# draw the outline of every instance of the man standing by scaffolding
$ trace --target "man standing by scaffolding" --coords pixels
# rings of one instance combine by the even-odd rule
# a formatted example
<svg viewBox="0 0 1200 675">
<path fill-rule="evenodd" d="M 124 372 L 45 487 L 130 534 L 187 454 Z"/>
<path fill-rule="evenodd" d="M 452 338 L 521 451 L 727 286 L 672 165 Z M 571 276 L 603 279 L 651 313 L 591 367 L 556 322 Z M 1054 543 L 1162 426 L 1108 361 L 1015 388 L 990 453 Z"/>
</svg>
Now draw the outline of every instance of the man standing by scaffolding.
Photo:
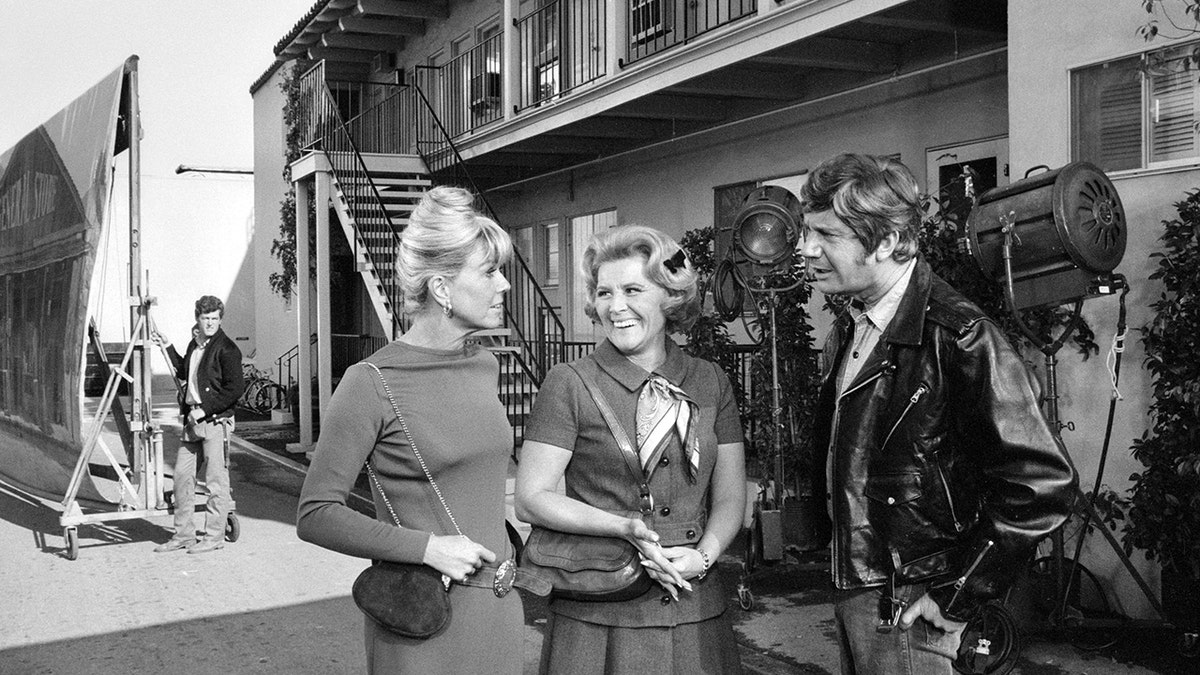
<svg viewBox="0 0 1200 675">
<path fill-rule="evenodd" d="M 241 351 L 221 329 L 224 310 L 223 301 L 206 294 L 195 302 L 195 316 L 198 330 L 182 357 L 169 341 L 155 329 L 150 338 L 164 348 L 179 381 L 184 383 L 180 405 L 183 429 L 174 469 L 174 535 L 169 541 L 155 548 L 155 553 L 186 549 L 192 554 L 214 551 L 224 546 L 226 523 L 232 503 L 227 462 L 228 437 L 234 426 L 233 408 L 244 389 Z M 197 541 L 194 517 L 195 482 L 198 464 L 202 457 L 206 467 L 205 480 L 208 494 L 203 538 Z"/>
</svg>

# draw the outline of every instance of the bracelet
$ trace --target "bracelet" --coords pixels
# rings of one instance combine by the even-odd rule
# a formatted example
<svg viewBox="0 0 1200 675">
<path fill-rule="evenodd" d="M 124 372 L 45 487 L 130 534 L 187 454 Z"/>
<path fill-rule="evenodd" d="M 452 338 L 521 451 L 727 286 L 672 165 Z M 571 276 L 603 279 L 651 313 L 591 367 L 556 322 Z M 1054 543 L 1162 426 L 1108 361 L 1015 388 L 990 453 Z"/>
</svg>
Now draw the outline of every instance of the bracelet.
<svg viewBox="0 0 1200 675">
<path fill-rule="evenodd" d="M 697 547 L 696 549 L 701 555 L 703 562 L 703 568 L 696 578 L 700 581 L 704 579 L 711 565 L 709 556 L 704 550 Z"/>
</svg>

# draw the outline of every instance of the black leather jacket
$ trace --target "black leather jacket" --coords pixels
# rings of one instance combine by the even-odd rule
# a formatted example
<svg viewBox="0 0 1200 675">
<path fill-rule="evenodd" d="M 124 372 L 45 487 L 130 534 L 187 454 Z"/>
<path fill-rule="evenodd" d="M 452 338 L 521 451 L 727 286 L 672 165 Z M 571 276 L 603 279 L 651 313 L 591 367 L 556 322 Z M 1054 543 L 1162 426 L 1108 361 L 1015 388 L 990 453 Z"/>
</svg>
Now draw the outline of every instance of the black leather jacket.
<svg viewBox="0 0 1200 675">
<path fill-rule="evenodd" d="M 931 595 L 948 618 L 963 621 L 984 601 L 1002 595 L 1024 566 L 1037 542 L 1064 522 L 1076 491 L 1076 475 L 1068 455 L 1040 412 L 1037 389 L 1024 363 L 993 321 L 918 260 L 896 315 L 861 370 L 839 398 L 837 428 L 833 430 L 835 383 L 851 322 L 847 312 L 837 319 L 825 347 L 816 447 L 829 448 L 832 454 L 833 581 L 840 590 L 885 584 L 894 572 L 896 584 L 928 581 Z"/>
<path fill-rule="evenodd" d="M 242 370 L 242 354 L 233 340 L 228 337 L 222 329 L 218 329 L 205 350 L 198 367 L 200 407 L 206 414 L 202 421 L 234 416 L 234 407 L 245 388 Z M 197 347 L 194 339 L 189 339 L 185 355 L 181 357 L 172 344 L 166 351 L 172 363 L 177 379 L 182 382 L 185 392 L 187 387 L 188 364 Z M 190 407 L 180 398 L 180 414 L 186 416 Z"/>
</svg>

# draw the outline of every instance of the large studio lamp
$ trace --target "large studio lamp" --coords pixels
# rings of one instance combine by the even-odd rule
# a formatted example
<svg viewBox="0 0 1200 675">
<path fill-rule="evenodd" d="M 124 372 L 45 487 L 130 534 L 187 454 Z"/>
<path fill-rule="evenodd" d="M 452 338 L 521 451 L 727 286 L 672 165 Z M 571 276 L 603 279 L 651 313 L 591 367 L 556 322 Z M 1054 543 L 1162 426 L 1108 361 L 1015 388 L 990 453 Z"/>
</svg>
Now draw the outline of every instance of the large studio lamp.
<svg viewBox="0 0 1200 675">
<path fill-rule="evenodd" d="M 799 200 L 787 189 L 777 186 L 765 186 L 756 189 L 747 196 L 735 219 L 733 229 L 733 243 L 736 250 L 756 265 L 772 268 L 772 272 L 782 271 L 790 265 L 799 234 L 799 224 L 802 218 Z"/>
<path fill-rule="evenodd" d="M 772 408 L 771 415 L 775 478 L 773 498 L 776 510 L 782 507 L 783 459 L 780 438 L 781 393 L 779 379 L 776 321 L 777 293 L 795 289 L 803 280 L 799 279 L 783 287 L 774 287 L 766 281 L 768 277 L 785 273 L 790 270 L 799 235 L 802 216 L 799 200 L 787 189 L 779 186 L 763 186 L 749 193 L 734 220 L 731 258 L 742 257 L 743 261 L 751 263 L 748 269 L 753 282 L 747 282 L 745 273 L 736 276 L 751 293 L 766 293 L 768 298 L 771 346 Z"/>
<path fill-rule="evenodd" d="M 1127 235 L 1124 209 L 1115 187 L 1101 170 L 1088 162 L 1075 162 L 1052 171 L 1047 171 L 1006 186 L 991 189 L 981 195 L 970 213 L 962 242 L 986 276 L 1011 288 L 1011 310 L 1044 305 L 1059 305 L 1097 295 L 1105 279 L 1119 264 L 1125 252 Z"/>
</svg>

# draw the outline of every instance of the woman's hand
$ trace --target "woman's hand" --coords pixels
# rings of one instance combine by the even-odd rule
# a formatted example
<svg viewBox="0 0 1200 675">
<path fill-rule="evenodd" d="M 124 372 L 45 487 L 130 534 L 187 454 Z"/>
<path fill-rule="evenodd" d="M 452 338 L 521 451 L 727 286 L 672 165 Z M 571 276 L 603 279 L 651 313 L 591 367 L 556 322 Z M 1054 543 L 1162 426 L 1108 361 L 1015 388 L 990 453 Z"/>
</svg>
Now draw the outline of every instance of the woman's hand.
<svg viewBox="0 0 1200 675">
<path fill-rule="evenodd" d="M 430 535 L 422 562 L 454 580 L 460 582 L 480 569 L 483 565 L 493 563 L 496 559 L 496 554 L 479 544 L 462 535 L 444 536 Z"/>
<path fill-rule="evenodd" d="M 689 547 L 671 547 L 661 549 L 663 554 L 682 578 L 688 580 L 696 578 L 706 571 L 703 557 L 697 548 Z M 665 570 L 660 569 L 658 565 L 649 560 L 644 560 L 643 565 L 652 573 L 666 574 Z"/>
<path fill-rule="evenodd" d="M 679 597 L 678 589 L 692 590 L 691 586 L 667 557 L 664 550 L 658 542 L 659 536 L 647 527 L 643 521 L 637 518 L 632 518 L 628 520 L 624 537 L 638 549 L 643 564 L 652 578 L 662 586 L 677 601 Z"/>
</svg>

